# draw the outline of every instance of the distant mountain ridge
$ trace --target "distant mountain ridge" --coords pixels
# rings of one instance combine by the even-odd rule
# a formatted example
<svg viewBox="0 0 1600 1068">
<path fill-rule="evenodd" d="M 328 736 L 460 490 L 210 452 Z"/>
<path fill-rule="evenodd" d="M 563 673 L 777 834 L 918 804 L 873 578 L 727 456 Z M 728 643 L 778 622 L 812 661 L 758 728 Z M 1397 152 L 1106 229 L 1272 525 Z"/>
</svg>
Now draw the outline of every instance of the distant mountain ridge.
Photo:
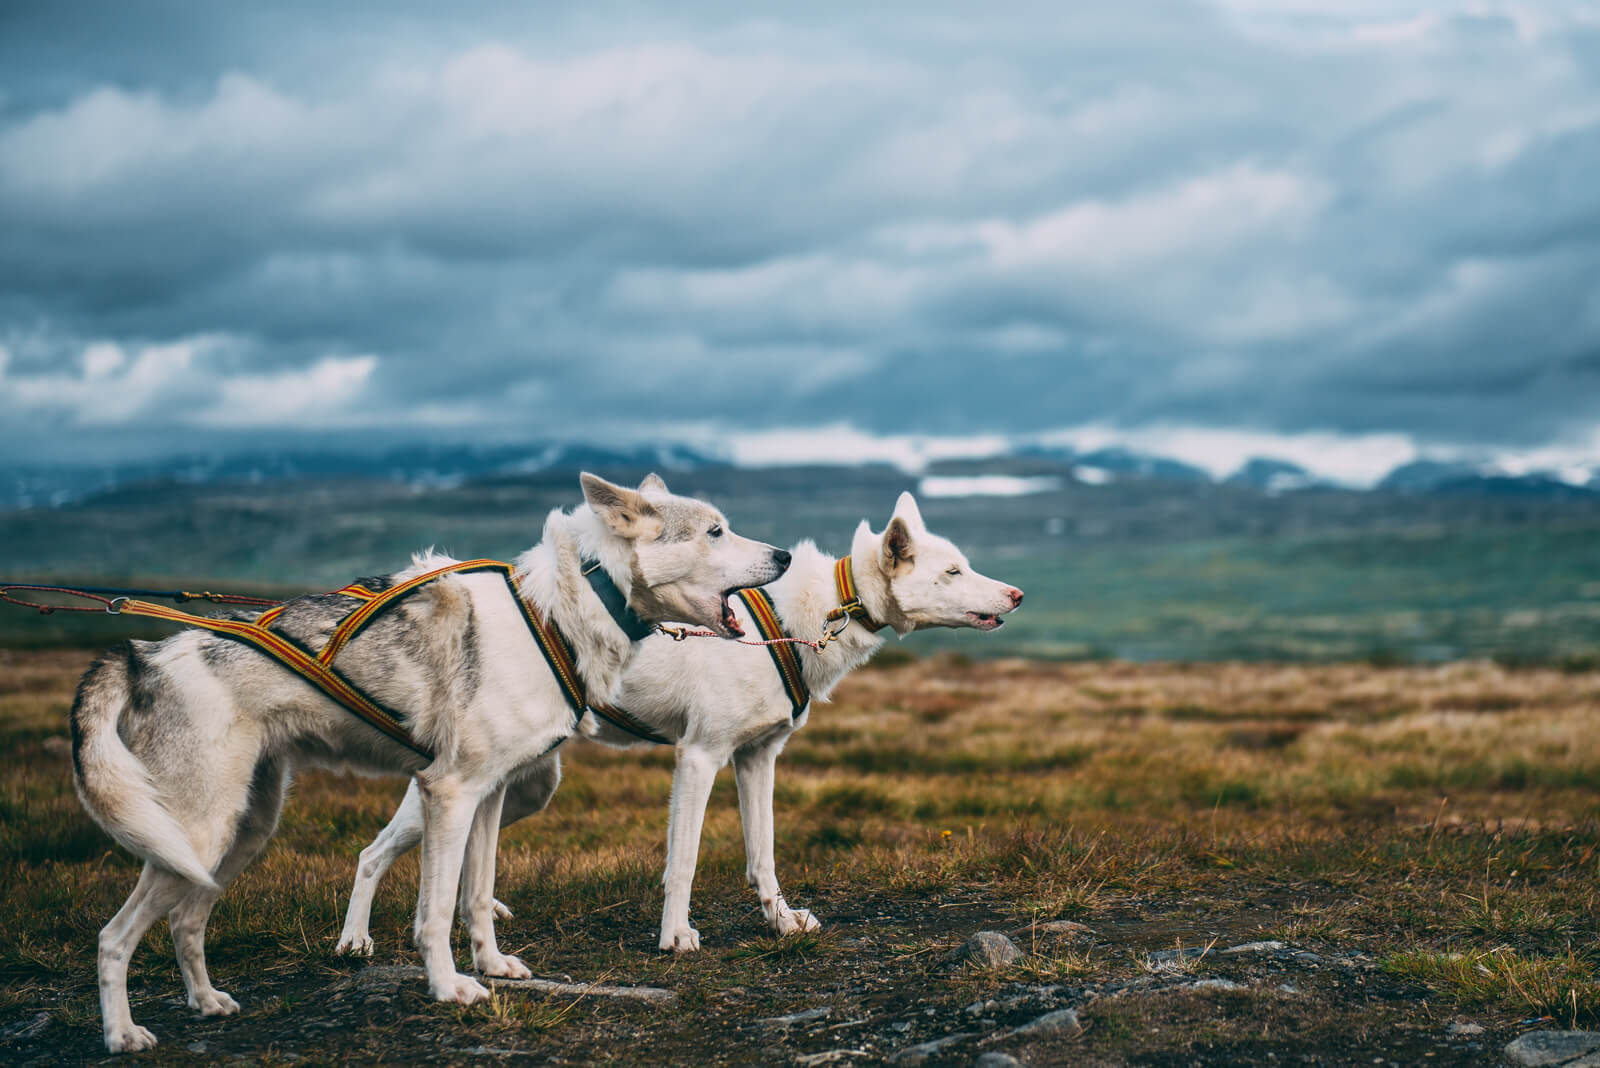
<svg viewBox="0 0 1600 1068">
<path fill-rule="evenodd" d="M 1600 470 L 1572 473 L 1589 477 L 1575 479 L 1546 471 L 1535 471 L 1514 475 L 1487 465 L 1455 461 L 1418 460 L 1397 467 L 1374 487 L 1383 491 L 1409 493 L 1477 493 L 1493 495 L 1553 498 L 1576 498 L 1590 496 L 1600 491 Z"/>
<path fill-rule="evenodd" d="M 584 469 L 627 471 L 656 468 L 667 472 L 725 466 L 728 462 L 679 444 L 639 446 L 600 446 L 586 443 L 550 442 L 511 446 L 425 445 L 406 446 L 374 453 L 333 450 L 259 451 L 177 456 L 146 462 L 96 465 L 0 465 L 0 509 L 59 506 L 131 485 L 166 482 L 255 484 L 306 479 L 370 479 L 428 487 L 450 486 L 481 479 L 575 472 Z"/>
<path fill-rule="evenodd" d="M 654 469 L 670 472 L 735 467 L 730 460 L 678 442 L 656 445 L 603 445 L 579 442 L 544 441 L 511 445 L 413 445 L 369 453 L 341 450 L 258 450 L 178 456 L 149 461 L 92 465 L 0 465 L 0 510 L 62 506 L 107 492 L 145 484 L 263 483 L 311 479 L 377 480 L 420 487 L 448 487 L 476 481 L 554 477 L 588 469 L 621 477 Z M 1082 452 L 1070 446 L 1023 441 L 1000 455 L 939 461 L 926 466 L 928 475 L 1052 477 L 1086 486 L 1164 482 L 1191 487 L 1218 485 L 1270 495 L 1341 488 L 1292 461 L 1270 456 L 1252 457 L 1222 479 L 1185 460 L 1112 445 Z M 1584 498 L 1600 494 L 1600 469 L 1511 474 L 1483 464 L 1423 459 L 1399 465 L 1370 489 L 1378 492 L 1408 494 L 1442 493 L 1554 499 Z"/>
</svg>

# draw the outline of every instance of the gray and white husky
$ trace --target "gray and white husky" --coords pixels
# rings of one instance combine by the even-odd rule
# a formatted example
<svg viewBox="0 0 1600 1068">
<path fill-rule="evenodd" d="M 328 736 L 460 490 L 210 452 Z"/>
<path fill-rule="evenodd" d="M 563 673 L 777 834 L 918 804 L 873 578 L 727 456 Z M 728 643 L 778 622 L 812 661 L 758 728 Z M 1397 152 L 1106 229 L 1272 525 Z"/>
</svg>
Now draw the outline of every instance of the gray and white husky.
<svg viewBox="0 0 1600 1068">
<path fill-rule="evenodd" d="M 379 732 L 255 649 L 195 628 L 158 642 L 129 642 L 94 663 L 80 684 L 72 716 L 76 785 L 86 809 L 117 841 L 147 862 L 129 899 L 99 935 L 99 986 L 106 1046 L 113 1052 L 150 1048 L 156 1038 L 131 1018 L 126 989 L 128 959 L 152 923 L 167 914 L 190 1006 L 207 1015 L 237 1012 L 236 1001 L 210 984 L 203 953 L 204 930 L 212 904 L 275 832 L 291 770 L 307 763 L 413 774 L 422 826 L 422 879 L 414 932 L 433 997 L 466 1005 L 489 996 L 483 984 L 455 969 L 450 938 L 457 886 L 481 924 L 470 929 L 475 967 L 486 976 L 521 978 L 530 973 L 520 961 L 497 951 L 492 924 L 493 876 L 505 781 L 543 756 L 573 731 L 573 716 L 501 573 L 451 574 L 422 587 L 379 616 L 338 655 L 338 671 L 403 718 L 414 739 L 438 755 L 430 762 Z M 581 572 L 583 560 L 596 561 L 645 621 L 690 620 L 729 638 L 741 633 L 728 601 L 731 591 L 776 579 L 788 565 L 788 552 L 734 535 L 721 513 L 707 503 L 672 495 L 654 475 L 636 491 L 584 474 L 585 506 L 547 516 L 541 542 L 514 561 L 517 587 L 564 632 L 590 695 L 609 696 L 637 649 Z M 321 594 L 293 600 L 273 628 L 308 647 L 319 648 L 351 606 L 346 598 Z M 379 590 L 453 562 L 430 552 L 416 557 L 410 569 L 365 583 Z"/>
<path fill-rule="evenodd" d="M 747 881 L 756 890 L 767 924 L 779 935 L 819 929 L 815 915 L 785 903 L 775 874 L 773 797 L 776 760 L 791 734 L 809 719 L 809 705 L 797 716 L 766 649 L 731 642 L 675 643 L 662 636 L 646 639 L 625 673 L 614 703 L 676 746 L 676 768 L 672 787 L 660 948 L 682 952 L 699 949 L 699 934 L 689 923 L 689 901 L 707 800 L 717 771 L 731 760 L 735 764 L 747 859 Z M 934 626 L 995 630 L 1024 597 L 1021 590 L 977 573 L 955 545 L 927 530 L 913 496 L 903 493 L 885 530 L 875 534 L 863 520 L 853 535 L 851 554 L 859 596 L 871 619 L 901 634 Z M 413 782 L 394 818 L 362 853 L 338 951 L 372 953 L 368 916 L 377 885 L 394 861 L 422 840 L 425 824 L 425 793 Z M 807 540 L 794 546 L 791 568 L 766 590 L 789 636 L 819 639 L 827 613 L 839 603 L 833 575 L 835 561 Z M 826 700 L 842 678 L 871 657 L 885 639 L 853 623 L 818 656 L 802 650 L 800 660 L 812 700 Z M 558 753 L 530 765 L 509 784 L 501 814 L 502 826 L 544 808 L 561 779 Z M 585 720 L 582 734 L 617 748 L 647 743 L 592 715 Z M 463 902 L 464 909 L 511 915 L 497 902 L 477 896 Z M 492 930 L 490 915 L 467 913 L 464 917 L 472 930 Z M 741 602 L 736 611 L 749 629 L 746 609 Z"/>
</svg>

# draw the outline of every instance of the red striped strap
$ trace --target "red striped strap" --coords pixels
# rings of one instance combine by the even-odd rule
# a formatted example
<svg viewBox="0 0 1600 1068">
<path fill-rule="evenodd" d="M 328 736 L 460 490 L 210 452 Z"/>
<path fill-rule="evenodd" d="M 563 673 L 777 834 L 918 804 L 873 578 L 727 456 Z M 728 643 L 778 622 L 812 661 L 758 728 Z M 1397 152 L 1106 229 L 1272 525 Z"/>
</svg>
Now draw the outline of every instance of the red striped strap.
<svg viewBox="0 0 1600 1068">
<path fill-rule="evenodd" d="M 120 603 L 119 612 L 147 616 L 199 627 L 249 645 L 282 664 L 329 697 L 395 741 L 428 760 L 433 760 L 433 753 L 415 741 L 396 715 L 378 704 L 336 671 L 290 640 L 271 631 L 257 623 L 235 621 L 197 615 L 138 600 L 127 600 Z"/>
<path fill-rule="evenodd" d="M 370 601 L 380 595 L 360 583 L 353 583 L 332 592 L 332 595 L 344 596 L 363 601 Z M 289 602 L 283 602 L 268 609 L 255 619 L 256 626 L 271 627 L 289 606 Z"/>
<path fill-rule="evenodd" d="M 374 619 L 398 600 L 420 587 L 445 575 L 462 571 L 510 568 L 505 564 L 494 560 L 480 559 L 455 563 L 422 574 L 374 595 L 368 590 L 369 599 L 341 622 L 317 657 L 324 665 L 331 664 L 342 649 Z M 346 586 L 340 593 L 357 587 Z"/>
<path fill-rule="evenodd" d="M 776 667 L 792 705 L 792 715 L 797 718 L 804 710 L 810 699 L 809 689 L 804 680 L 802 668 L 792 644 L 776 641 L 786 637 L 771 601 L 763 591 L 757 588 L 738 590 L 738 595 L 745 604 L 764 639 L 770 643 L 766 647 Z"/>
<path fill-rule="evenodd" d="M 860 599 L 859 592 L 854 579 L 852 558 L 847 555 L 836 562 L 834 572 L 836 591 L 839 598 L 839 606 L 829 612 L 826 617 L 827 621 L 832 622 L 848 616 L 870 631 L 875 632 L 883 628 L 885 624 L 874 621 Z"/>
<path fill-rule="evenodd" d="M 625 710 L 611 705 L 595 703 L 589 706 L 595 714 L 617 728 L 642 740 L 662 745 L 672 745 L 672 740 L 660 734 Z"/>
<path fill-rule="evenodd" d="M 342 621 L 320 655 L 315 656 L 288 638 L 268 629 L 287 605 L 275 606 L 250 623 L 197 615 L 143 601 L 121 600 L 117 610 L 199 627 L 249 645 L 290 669 L 324 694 L 400 744 L 430 761 L 435 755 L 416 742 L 397 715 L 376 702 L 332 667 L 332 658 L 386 607 L 431 581 L 453 572 L 499 570 L 574 713 L 575 723 L 580 720 L 587 706 L 584 687 L 570 646 L 553 620 L 547 622 L 516 586 L 512 564 L 482 559 L 453 564 L 427 573 L 378 594 L 356 583 L 335 592 L 366 601 Z"/>
<path fill-rule="evenodd" d="M 557 680 L 574 714 L 574 723 L 580 722 L 587 707 L 586 689 L 577 669 L 574 655 L 569 644 L 553 620 L 546 621 L 534 605 L 523 596 L 513 577 L 514 568 L 504 563 L 485 562 L 502 570 L 507 585 L 529 629 Z"/>
</svg>

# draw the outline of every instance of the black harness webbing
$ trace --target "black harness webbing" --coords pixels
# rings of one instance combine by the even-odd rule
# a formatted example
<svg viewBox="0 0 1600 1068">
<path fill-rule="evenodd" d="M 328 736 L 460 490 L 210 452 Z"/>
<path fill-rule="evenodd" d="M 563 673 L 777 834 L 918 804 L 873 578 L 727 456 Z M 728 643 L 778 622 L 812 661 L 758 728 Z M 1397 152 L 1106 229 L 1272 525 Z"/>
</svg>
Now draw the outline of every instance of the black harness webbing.
<svg viewBox="0 0 1600 1068">
<path fill-rule="evenodd" d="M 775 643 L 766 646 L 792 705 L 792 718 L 798 718 L 810 701 L 809 690 L 804 680 L 801 664 L 791 643 Z M 771 642 L 785 637 L 780 621 L 769 597 L 760 588 L 737 590 L 738 595 L 745 604 L 764 640 Z M 669 745 L 674 743 L 626 710 L 610 705 L 594 704 L 589 707 L 600 718 L 634 737 L 657 744 Z"/>
<path fill-rule="evenodd" d="M 406 748 L 431 761 L 435 755 L 413 737 L 398 714 L 380 704 L 333 667 L 334 658 L 358 634 L 405 596 L 445 575 L 498 570 L 573 712 L 575 728 L 589 705 L 570 644 L 552 619 L 547 621 L 516 586 L 513 564 L 482 559 L 447 565 L 377 593 L 357 583 L 333 592 L 363 602 L 340 622 L 322 649 L 314 653 L 271 628 L 288 605 L 272 607 L 251 623 L 202 616 L 139 600 L 122 599 L 116 610 L 199 627 L 247 645 L 282 664 L 337 703 Z M 596 565 L 588 571 L 589 580 L 614 619 L 633 639 L 634 633 L 611 602 L 616 600 L 637 625 L 643 625 L 631 611 L 608 576 Z M 615 595 L 609 601 L 601 586 L 608 586 Z"/>
</svg>

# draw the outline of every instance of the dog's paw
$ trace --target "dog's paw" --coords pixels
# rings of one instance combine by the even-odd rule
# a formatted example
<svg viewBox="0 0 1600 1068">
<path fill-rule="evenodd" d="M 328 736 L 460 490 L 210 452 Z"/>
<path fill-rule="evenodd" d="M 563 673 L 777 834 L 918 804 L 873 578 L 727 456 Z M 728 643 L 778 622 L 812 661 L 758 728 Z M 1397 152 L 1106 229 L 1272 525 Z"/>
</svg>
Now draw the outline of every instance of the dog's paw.
<svg viewBox="0 0 1600 1068">
<path fill-rule="evenodd" d="M 810 910 L 785 908 L 777 917 L 773 925 L 775 933 L 781 937 L 801 933 L 818 931 L 822 928 L 820 922 Z"/>
<path fill-rule="evenodd" d="M 374 952 L 374 944 L 369 934 L 364 932 L 359 934 L 347 934 L 343 936 L 335 949 L 335 953 L 339 955 L 372 956 Z"/>
<path fill-rule="evenodd" d="M 127 1027 L 113 1031 L 106 1031 L 105 1040 L 108 1051 L 113 1053 L 136 1052 L 153 1048 L 157 1043 L 155 1036 L 146 1028 L 130 1023 Z"/>
<path fill-rule="evenodd" d="M 231 996 L 224 992 L 212 989 L 199 995 L 190 995 L 188 1002 L 189 1008 L 197 1010 L 204 1016 L 231 1015 L 239 1012 L 239 1005 Z"/>
<path fill-rule="evenodd" d="M 532 972 L 515 956 L 496 953 L 480 955 L 474 965 L 480 973 L 494 978 L 517 979 L 531 978 Z"/>
<path fill-rule="evenodd" d="M 491 996 L 488 989 L 471 977 L 463 974 L 456 974 L 450 979 L 446 980 L 442 987 L 433 987 L 432 994 L 437 1001 L 458 1003 L 464 1005 L 470 1005 L 482 1000 L 486 1000 Z"/>
<path fill-rule="evenodd" d="M 514 913 L 497 898 L 493 903 L 493 915 L 498 920 L 508 920 L 514 918 Z"/>
<path fill-rule="evenodd" d="M 662 930 L 658 948 L 679 953 L 694 952 L 700 950 L 700 941 L 699 932 L 692 927 L 684 926 L 671 931 Z"/>
</svg>

